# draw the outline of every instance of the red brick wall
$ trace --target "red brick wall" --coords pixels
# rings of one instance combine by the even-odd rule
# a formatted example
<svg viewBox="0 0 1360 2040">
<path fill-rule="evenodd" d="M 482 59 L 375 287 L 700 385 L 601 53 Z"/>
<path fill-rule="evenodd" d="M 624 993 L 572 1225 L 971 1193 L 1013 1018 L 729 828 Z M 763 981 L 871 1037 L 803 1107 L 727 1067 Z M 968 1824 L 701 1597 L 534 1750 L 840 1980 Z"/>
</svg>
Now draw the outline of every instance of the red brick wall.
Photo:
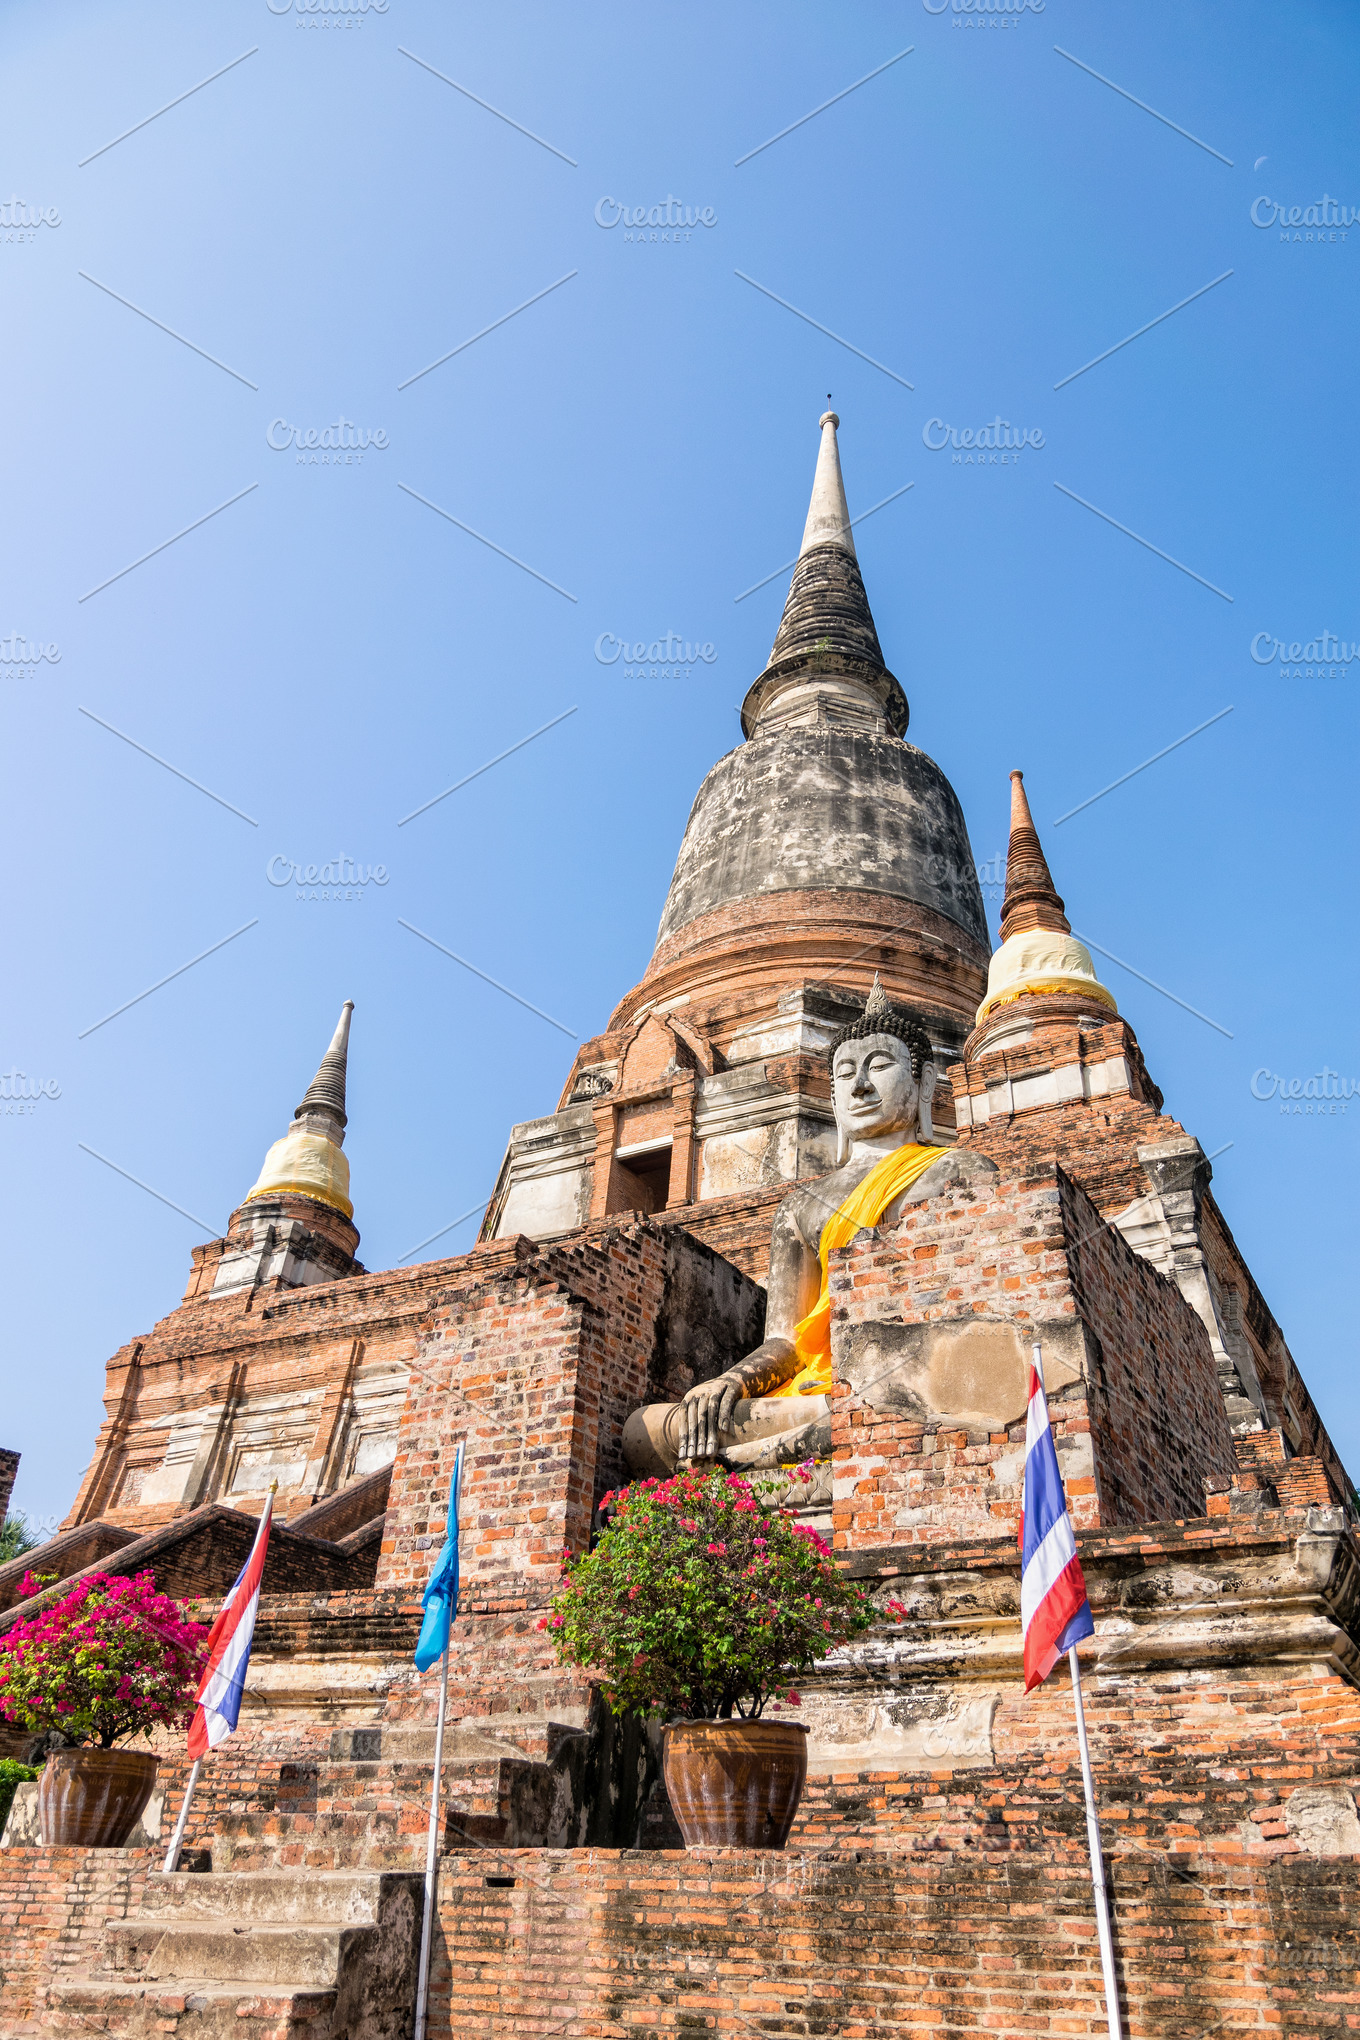
<svg viewBox="0 0 1360 2040">
<path fill-rule="evenodd" d="M 61 1575 L 51 1587 L 21 1603 L 16 1593 L 23 1567 L 10 1567 L 0 1579 L 0 1632 L 72 1591 L 80 1572 L 94 1571 L 124 1577 L 150 1571 L 158 1589 L 180 1601 L 208 1597 L 215 1605 L 231 1586 L 250 1552 L 259 1518 L 214 1503 L 159 1529 L 104 1550 L 82 1529 L 68 1535 L 76 1550 L 65 1549 L 60 1562 L 45 1568 Z M 274 1521 L 261 1585 L 266 1595 L 365 1588 L 371 1585 L 375 1559 L 372 1546 L 351 1554 L 324 1539 L 315 1538 Z M 27 1562 L 44 1568 L 43 1552 L 31 1553 Z M 88 1542 L 96 1547 L 88 1558 L 81 1548 Z"/>
<path fill-rule="evenodd" d="M 1031 2040 L 1036 2033 L 1094 2035 L 1106 2032 L 1090 1885 L 1081 1863 L 1041 1851 L 1020 1855 L 954 1850 L 893 1856 L 830 1849 L 811 1855 L 709 1851 L 643 1856 L 593 1850 L 546 1856 L 523 1851 L 442 1861 L 429 2032 L 460 2036 L 563 2032 L 839 2034 L 914 2039 L 949 2031 Z M 1176 2040 L 1221 2029 L 1332 2035 L 1355 2024 L 1357 1896 L 1352 1864 L 1240 1864 L 1184 1875 L 1172 1857 L 1117 1854 L 1111 1867 L 1127 2028 L 1143 2040 Z"/>
<path fill-rule="evenodd" d="M 257 1398 L 316 1390 L 318 1418 L 352 1367 L 409 1365 L 432 1307 L 514 1266 L 531 1244 L 512 1239 L 468 1255 L 286 1292 L 276 1284 L 215 1301 L 201 1298 L 185 1302 L 145 1336 L 131 1341 L 107 1362 L 105 1418 L 91 1463 L 66 1523 L 104 1516 L 138 1532 L 155 1527 L 178 1513 L 172 1504 L 141 1505 L 118 1500 L 125 1467 L 157 1464 L 164 1456 L 168 1422 L 180 1413 L 222 1403 L 229 1393 L 238 1406 Z M 281 1517 L 292 1514 L 312 1498 L 281 1489 L 276 1502 Z M 205 1499 L 214 1499 L 221 1467 L 214 1471 Z"/>
<path fill-rule="evenodd" d="M 92 1962 L 106 1918 L 125 1916 L 137 1906 L 155 1850 L 52 1848 L 5 1849 L 0 1855 L 0 2029 L 5 2035 L 42 2032 L 42 1992 L 52 1977 L 77 1971 Z"/>
<path fill-rule="evenodd" d="M 664 1241 L 648 1228 L 627 1228 L 569 1248 L 544 1250 L 534 1276 L 493 1284 L 439 1311 L 415 1358 L 394 1469 L 377 1584 L 383 1590 L 423 1585 L 444 1530 L 453 1455 L 461 1436 L 468 1444 L 462 1516 L 462 1566 L 469 1593 L 521 1604 L 555 1581 L 563 1546 L 583 1547 L 597 1498 L 624 1475 L 618 1444 L 626 1416 L 646 1397 L 664 1291 Z"/>
<path fill-rule="evenodd" d="M 1321 1459 L 1338 1496 L 1350 1496 L 1351 1481 L 1282 1334 L 1240 1253 L 1223 1214 L 1210 1191 L 1204 1199 L 1203 1242 L 1210 1275 L 1224 1311 L 1237 1319 L 1252 1356 L 1267 1407 L 1267 1422 L 1287 1431 L 1292 1450 L 1300 1456 L 1313 1455 Z"/>
<path fill-rule="evenodd" d="M 462 1568 L 469 1588 L 484 1586 L 496 1575 L 513 1594 L 522 1575 L 554 1568 L 568 1530 L 568 1499 L 574 1362 L 579 1344 L 581 1308 L 557 1286 L 519 1283 L 441 1314 L 417 1353 L 402 1418 L 377 1580 L 379 1589 L 423 1588 L 445 1530 L 453 1456 L 460 1438 L 468 1446 L 462 1507 Z"/>
<path fill-rule="evenodd" d="M 833 1357 L 843 1358 L 854 1326 L 944 1322 L 975 1316 L 1012 1322 L 1026 1339 L 1056 1319 L 1085 1326 L 1092 1380 L 1050 1389 L 1050 1411 L 1074 1520 L 1079 1526 L 1165 1520 L 1204 1512 L 1202 1476 L 1232 1472 L 1231 1440 L 1206 1332 L 1175 1286 L 1136 1256 L 1060 1169 L 1000 1180 L 993 1188 L 953 1190 L 909 1210 L 898 1226 L 869 1236 L 832 1257 Z M 1013 1533 L 1020 1510 L 1024 1418 L 986 1436 L 876 1410 L 842 1386 L 833 1408 L 836 1543 L 843 1549 Z"/>
<path fill-rule="evenodd" d="M 1080 1003 L 1058 997 L 1018 1001 L 1006 1013 L 1029 1020 L 1030 1038 L 988 1052 L 985 1026 L 950 1073 L 955 1094 L 979 1097 L 1004 1075 L 1016 1081 L 1032 1071 L 1124 1055 L 1133 1090 L 999 1115 L 961 1133 L 959 1143 L 993 1159 L 1007 1177 L 1056 1162 L 1081 1185 L 1103 1214 L 1112 1215 L 1147 1194 L 1148 1182 L 1136 1155 L 1139 1147 L 1185 1138 L 1186 1128 L 1161 1111 L 1162 1097 L 1148 1074 L 1132 1029 L 1121 1016 L 1097 1028 L 1077 1026 Z M 1277 1324 L 1239 1250 L 1222 1211 L 1210 1192 L 1203 1201 L 1202 1245 L 1216 1292 L 1236 1297 L 1242 1335 L 1250 1346 L 1266 1401 L 1268 1423 L 1287 1423 L 1286 1395 L 1292 1407 L 1291 1445 L 1296 1452 L 1321 1456 L 1339 1493 L 1350 1488 L 1344 1468 Z"/>
<path fill-rule="evenodd" d="M 1236 1463 L 1215 1362 L 1204 1325 L 1174 1283 L 1133 1252 L 1118 1232 L 1106 1225 L 1085 1193 L 1059 1170 L 1067 1253 L 1077 1314 L 1100 1345 L 1091 1358 L 1093 1376 L 1088 1393 L 1101 1523 L 1136 1524 L 1200 1517 L 1204 1511 L 1205 1477 L 1230 1475 Z"/>
</svg>

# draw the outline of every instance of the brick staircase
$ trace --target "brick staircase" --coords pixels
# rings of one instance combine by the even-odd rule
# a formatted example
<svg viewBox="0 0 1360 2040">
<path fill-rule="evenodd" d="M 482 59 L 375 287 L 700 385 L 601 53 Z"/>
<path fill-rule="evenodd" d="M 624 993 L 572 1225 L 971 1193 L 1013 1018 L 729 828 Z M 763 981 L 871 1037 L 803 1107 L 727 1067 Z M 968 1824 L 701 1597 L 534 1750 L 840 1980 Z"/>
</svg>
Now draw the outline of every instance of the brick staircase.
<svg viewBox="0 0 1360 2040">
<path fill-rule="evenodd" d="M 218 1816 L 210 1852 L 190 1849 L 185 1860 L 203 1867 L 149 1876 L 139 1910 L 106 1921 L 90 1973 L 49 1985 L 43 2032 L 61 2035 L 100 2033 L 112 2040 L 226 2040 L 405 2040 L 412 2016 L 434 1744 L 432 1727 L 387 1724 L 334 1730 L 328 1755 L 315 1761 L 283 1763 L 264 1809 Z M 510 1741 L 505 1717 L 458 1723 L 444 1741 L 442 1851 L 469 1856 L 486 1849 L 489 1872 L 501 1870 L 504 1850 L 577 1848 L 599 1842 L 664 1849 L 679 1840 L 646 1741 L 619 1735 L 602 1709 L 583 1730 L 540 1715 L 515 1717 Z"/>
<path fill-rule="evenodd" d="M 424 1865 L 435 1732 L 424 1725 L 336 1730 L 326 1760 L 282 1764 L 272 1809 L 221 1816 L 212 1841 L 214 1871 L 413 1869 Z M 591 1739 L 585 1731 L 541 1719 L 517 1725 L 513 1743 L 489 1725 L 462 1724 L 445 1734 L 442 1847 L 447 1851 L 480 1846 L 572 1846 L 585 1828 Z"/>
<path fill-rule="evenodd" d="M 152 1874 L 139 1912 L 105 1924 L 100 1963 L 88 1978 L 55 1983 L 48 1992 L 44 2031 L 63 2036 L 99 2032 L 115 2040 L 145 2040 L 168 2034 L 184 2040 L 406 2040 L 413 2012 L 422 1884 L 418 1875 L 368 1870 L 310 1871 Z"/>
</svg>

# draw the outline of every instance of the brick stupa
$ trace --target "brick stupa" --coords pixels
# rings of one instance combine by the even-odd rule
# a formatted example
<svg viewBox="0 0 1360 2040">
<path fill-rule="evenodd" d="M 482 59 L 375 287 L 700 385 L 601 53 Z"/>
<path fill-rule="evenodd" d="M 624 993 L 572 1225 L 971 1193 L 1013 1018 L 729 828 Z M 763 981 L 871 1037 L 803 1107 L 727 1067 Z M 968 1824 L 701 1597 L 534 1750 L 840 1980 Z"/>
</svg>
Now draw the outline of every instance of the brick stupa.
<svg viewBox="0 0 1360 2040">
<path fill-rule="evenodd" d="M 181 1304 L 107 1363 L 106 1420 L 66 1524 L 45 1547 L 0 1572 L 7 1626 L 90 1570 L 145 1571 L 173 1594 L 218 1599 L 240 1567 L 266 1487 L 277 1481 L 276 1524 L 240 1731 L 208 1762 L 190 1822 L 186 1871 L 164 1879 L 152 1839 L 115 1852 L 41 1848 L 20 1794 L 2 1859 L 6 2032 L 399 2040 L 410 2028 L 416 1894 L 431 1777 L 434 1686 L 410 1662 L 459 1438 L 469 1442 L 429 2032 L 454 2035 L 1085 2033 L 1104 2029 L 1071 1705 L 1063 1675 L 1023 1696 L 1016 1546 L 1029 1348 L 1042 1341 L 1057 1444 L 1096 1618 L 1083 1658 L 1125 2015 L 1132 2034 L 1337 2033 L 1356 2020 L 1360 1618 L 1353 1490 L 1290 1352 L 1217 1204 L 1201 1144 L 1164 1110 L 1132 1030 L 1067 921 L 1016 772 L 1001 947 L 992 955 L 961 805 L 940 767 L 906 740 L 908 702 L 882 657 L 845 507 L 834 413 L 826 413 L 805 535 L 770 659 L 745 696 L 742 743 L 711 770 L 693 805 L 648 970 L 574 1059 L 556 1109 L 515 1127 L 481 1238 L 470 1253 L 379 1273 L 362 1269 L 343 1149 L 349 1006 L 316 1080 L 221 1238 L 197 1250 Z M 589 1679 L 559 1668 L 539 1624 L 563 1551 L 587 1545 L 600 1496 L 626 1477 L 619 1442 L 628 1414 L 717 1373 L 761 1340 L 771 1220 L 782 1195 L 835 1159 L 826 1044 L 861 1013 L 873 978 L 926 1029 L 938 1069 L 937 1133 L 984 1162 L 833 1257 L 831 1525 L 841 1563 L 876 1594 L 882 1623 L 803 1686 L 811 1779 L 786 1856 L 678 1851 L 651 1731 L 610 1719 Z M 170 1810 L 185 1777 L 181 1740 L 162 1739 Z M 27 1568 L 57 1583 L 18 1600 Z M 1281 1201 L 1283 1241 L 1305 1213 Z"/>
</svg>

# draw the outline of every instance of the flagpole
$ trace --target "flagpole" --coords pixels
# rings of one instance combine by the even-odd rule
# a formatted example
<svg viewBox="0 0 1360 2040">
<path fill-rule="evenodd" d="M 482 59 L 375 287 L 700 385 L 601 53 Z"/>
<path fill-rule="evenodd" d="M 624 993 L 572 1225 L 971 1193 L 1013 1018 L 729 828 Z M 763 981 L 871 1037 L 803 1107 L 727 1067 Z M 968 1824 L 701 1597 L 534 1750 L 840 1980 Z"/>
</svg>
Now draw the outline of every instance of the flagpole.
<svg viewBox="0 0 1360 2040">
<path fill-rule="evenodd" d="M 193 1795 L 200 1771 L 202 1758 L 195 1758 L 191 1767 L 179 1816 L 163 1865 L 163 1874 L 172 1874 L 177 1866 Z"/>
<path fill-rule="evenodd" d="M 456 1449 L 451 1480 L 444 1552 L 426 1589 L 426 1613 L 421 1640 L 422 1645 L 432 1618 L 442 1619 L 443 1641 L 424 1888 L 416 2005 L 413 2040 L 425 2040 L 428 2008 L 428 1989 L 439 1836 L 439 1807 L 442 1777 L 442 1757 L 447 1701 L 452 1622 L 457 1613 L 458 1583 L 459 1505 L 461 1493 L 464 1448 L 461 1441 Z M 421 1645 L 416 1652 L 417 1669 L 429 1669 L 421 1664 Z"/>
<path fill-rule="evenodd" d="M 428 1978 L 438 1842 L 438 1821 L 442 1766 L 442 1755 L 449 1672 L 449 1643 L 446 1642 L 442 1657 L 439 1701 L 436 1728 L 431 1806 L 428 1832 L 414 2040 L 425 2040 L 428 2002 Z"/>
<path fill-rule="evenodd" d="M 1077 1650 L 1074 1644 L 1067 1653 L 1070 1670 L 1084 1790 L 1087 1833 L 1110 2040 L 1121 2040 L 1122 2033 L 1116 1976 L 1102 1852 L 1084 1715 Z"/>
</svg>

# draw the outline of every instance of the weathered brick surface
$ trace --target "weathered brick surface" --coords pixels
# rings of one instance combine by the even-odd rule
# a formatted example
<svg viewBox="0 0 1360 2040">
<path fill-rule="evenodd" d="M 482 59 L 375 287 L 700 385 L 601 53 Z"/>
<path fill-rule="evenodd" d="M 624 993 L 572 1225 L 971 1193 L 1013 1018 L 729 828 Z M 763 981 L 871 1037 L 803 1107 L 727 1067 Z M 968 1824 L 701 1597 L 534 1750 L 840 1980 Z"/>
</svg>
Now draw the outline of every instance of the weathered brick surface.
<svg viewBox="0 0 1360 2040">
<path fill-rule="evenodd" d="M 786 1854 L 708 1851 L 646 1856 L 599 1851 L 442 1861 L 431 2033 L 496 2036 L 530 2032 L 613 2037 L 694 2033 L 878 2036 L 1100 2034 L 1106 2030 L 1090 1888 L 1081 1864 L 1044 1852 L 1013 1854 L 945 1850 L 893 1855 L 791 1850 Z M 1357 2018 L 1356 1901 L 1353 1866 L 1291 1862 L 1225 1865 L 1187 1872 L 1176 1856 L 1116 1850 L 1109 1865 L 1127 2032 L 1172 2040 L 1221 2029 L 1307 2035 L 1351 2031 Z"/>
<path fill-rule="evenodd" d="M 1012 1002 L 971 1036 L 950 1075 L 956 1099 L 981 1100 L 993 1086 L 1004 1108 L 959 1134 L 960 1144 L 993 1159 L 1008 1178 L 1056 1163 L 1080 1185 L 1106 1219 L 1135 1206 L 1147 1195 L 1149 1183 L 1138 1158 L 1138 1149 L 1186 1139 L 1186 1128 L 1162 1110 L 1162 1095 L 1148 1073 L 1132 1027 L 1121 1015 L 1095 1025 L 1079 999 L 1036 997 Z M 1338 1494 L 1350 1489 L 1343 1464 L 1283 1336 L 1210 1190 L 1203 1196 L 1201 1237 L 1210 1283 L 1227 1336 L 1244 1340 L 1265 1397 L 1267 1423 L 1283 1428 L 1295 1453 L 1320 1457 Z M 1102 1095 L 1012 1110 L 1007 1089 L 1039 1073 L 1107 1064 L 1122 1057 L 1128 1076 L 1127 1086 Z M 998 1022 L 1010 1029 L 1000 1047 L 987 1039 Z"/>
<path fill-rule="evenodd" d="M 898 1226 L 867 1236 L 832 1257 L 833 1361 L 855 1326 L 952 1322 L 972 1316 L 1014 1324 L 1027 1339 L 1067 1320 L 1085 1327 L 1085 1378 L 1050 1393 L 1050 1408 L 1073 1519 L 1080 1525 L 1155 1521 L 1202 1514 L 1205 1477 L 1233 1471 L 1232 1442 L 1207 1334 L 1175 1285 L 1134 1254 L 1061 1170 L 1036 1171 L 1022 1180 L 1001 1178 L 992 1190 L 957 1189 L 910 1208 Z M 945 1541 L 1016 1526 L 1022 1501 L 1024 1419 L 990 1435 L 883 1413 L 842 1385 L 833 1404 L 836 1542 L 843 1550 L 903 1539 Z"/>
<path fill-rule="evenodd" d="M 599 1495 L 625 1477 L 619 1442 L 627 1414 L 646 1398 L 664 1295 L 665 1241 L 653 1227 L 628 1227 L 605 1233 L 600 1243 L 544 1250 L 531 1274 L 477 1290 L 439 1314 L 417 1353 L 402 1423 L 377 1583 L 386 1590 L 424 1582 L 444 1529 L 453 1457 L 460 1436 L 468 1446 L 462 1510 L 464 1575 L 474 1598 L 482 1591 L 519 1606 L 555 1577 L 564 1547 L 582 1548 Z"/>
<path fill-rule="evenodd" d="M 127 1576 L 150 1570 L 159 1590 L 183 1601 L 203 1597 L 219 1600 L 231 1586 L 252 1548 L 258 1518 L 213 1503 L 161 1528 L 107 1547 L 107 1541 L 90 1539 L 80 1529 L 55 1542 L 61 1547 L 61 1562 L 50 1566 L 63 1576 L 44 1592 L 19 1603 L 14 1566 L 7 1568 L 0 1582 L 0 1630 L 69 1592 L 79 1572 L 92 1571 Z M 303 1590 L 362 1589 L 372 1582 L 376 1553 L 367 1547 L 354 1553 L 280 1523 L 272 1528 L 263 1581 L 265 1592 L 284 1594 Z M 86 1557 L 85 1546 L 93 1546 L 93 1556 Z M 38 1567 L 50 1569 L 41 1556 Z"/>
<path fill-rule="evenodd" d="M 1288 1439 L 1293 1454 L 1321 1459 L 1336 1495 L 1348 1497 L 1352 1489 L 1343 1463 L 1284 1338 L 1233 1237 L 1223 1214 L 1210 1192 L 1205 1195 L 1203 1235 L 1206 1259 L 1221 1311 L 1247 1343 L 1266 1401 L 1269 1419 Z"/>
<path fill-rule="evenodd" d="M 21 1455 L 16 1449 L 0 1448 L 0 1524 L 4 1521 L 9 1511 L 9 1506 L 16 1478 Z"/>
<path fill-rule="evenodd" d="M 105 1918 L 124 1917 L 137 1906 L 155 1851 L 59 1848 L 7 1849 L 0 1858 L 0 2033 L 9 2036 L 43 2031 L 43 1996 L 48 1981 L 86 1970 L 95 1958 Z"/>
</svg>

